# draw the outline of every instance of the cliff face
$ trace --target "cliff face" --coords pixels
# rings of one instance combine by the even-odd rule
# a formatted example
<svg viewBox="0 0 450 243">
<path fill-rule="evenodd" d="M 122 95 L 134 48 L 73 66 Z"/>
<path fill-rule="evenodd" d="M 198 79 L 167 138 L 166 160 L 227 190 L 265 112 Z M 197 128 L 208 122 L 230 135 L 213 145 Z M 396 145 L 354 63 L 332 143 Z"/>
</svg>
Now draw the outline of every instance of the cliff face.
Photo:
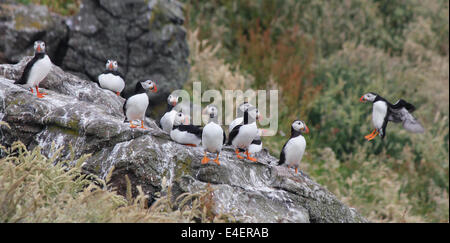
<svg viewBox="0 0 450 243">
<path fill-rule="evenodd" d="M 214 209 L 215 213 L 226 213 L 234 215 L 240 222 L 367 222 L 359 213 L 343 204 L 331 193 L 305 174 L 296 175 L 285 167 L 273 166 L 277 159 L 264 151 L 258 155 L 259 163 L 242 160 L 237 160 L 231 148 L 226 146 L 220 157 L 221 166 L 211 163 L 201 166 L 202 149 L 183 146 L 171 141 L 168 135 L 158 128 L 153 120 L 147 118 L 146 125 L 148 130 L 132 129 L 124 122 L 124 116 L 121 110 L 124 100 L 107 90 L 100 89 L 96 84 L 78 77 L 54 66 L 50 74 L 41 84 L 42 89 L 49 94 L 45 98 L 39 99 L 24 88 L 13 83 L 20 75 L 29 57 L 14 65 L 8 64 L 0 65 L 0 120 L 8 122 L 12 129 L 0 127 L 1 144 L 7 146 L 19 139 L 31 149 L 36 146 L 41 146 L 44 154 L 51 156 L 53 143 L 55 148 L 64 147 L 62 156 L 69 158 L 72 150 L 76 158 L 86 153 L 93 154 L 83 166 L 84 172 L 95 174 L 103 178 L 114 168 L 110 182 L 124 195 L 126 186 L 125 175 L 129 177 L 134 189 L 140 184 L 145 193 L 149 195 L 151 204 L 156 192 L 162 191 L 162 181 L 166 181 L 172 185 L 175 196 L 185 192 L 196 192 L 205 188 L 209 183 L 213 191 Z"/>
<path fill-rule="evenodd" d="M 181 88 L 188 78 L 189 66 L 187 59 L 190 54 L 186 40 L 186 31 L 183 26 L 184 20 L 182 5 L 178 1 L 154 0 L 84 0 L 81 5 L 79 13 L 71 17 L 63 17 L 48 11 L 45 6 L 0 3 L 0 63 L 16 63 L 22 58 L 33 54 L 33 41 L 42 40 L 47 43 L 47 51 L 52 61 L 65 70 L 87 79 L 96 80 L 98 75 L 104 70 L 106 60 L 111 59 L 117 60 L 119 64 L 119 71 L 123 73 L 127 85 L 123 95 L 128 96 L 134 89 L 135 84 L 143 79 L 153 79 L 158 85 L 158 93 L 150 98 L 153 105 L 163 103 L 171 91 Z"/>
</svg>

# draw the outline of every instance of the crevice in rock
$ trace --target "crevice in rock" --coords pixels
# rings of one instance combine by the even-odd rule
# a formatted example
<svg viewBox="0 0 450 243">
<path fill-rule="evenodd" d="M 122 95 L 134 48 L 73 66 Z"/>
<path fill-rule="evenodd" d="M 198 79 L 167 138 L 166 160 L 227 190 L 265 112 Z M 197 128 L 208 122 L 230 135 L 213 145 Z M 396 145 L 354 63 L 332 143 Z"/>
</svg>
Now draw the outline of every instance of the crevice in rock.
<svg viewBox="0 0 450 243">
<path fill-rule="evenodd" d="M 55 57 L 53 57 L 53 63 L 58 66 L 62 66 L 63 61 L 65 57 L 69 47 L 70 32 L 70 28 L 65 23 L 64 26 L 65 26 L 67 31 L 66 35 L 63 39 L 62 38 L 58 44 L 55 54 Z"/>
</svg>

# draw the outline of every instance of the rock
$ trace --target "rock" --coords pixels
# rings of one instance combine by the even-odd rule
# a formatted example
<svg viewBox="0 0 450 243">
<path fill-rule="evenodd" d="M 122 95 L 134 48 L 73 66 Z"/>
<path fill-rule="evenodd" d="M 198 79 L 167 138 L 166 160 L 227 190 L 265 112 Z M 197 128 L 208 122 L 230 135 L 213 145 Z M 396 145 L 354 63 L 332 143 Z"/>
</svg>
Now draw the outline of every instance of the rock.
<svg viewBox="0 0 450 243">
<path fill-rule="evenodd" d="M 16 63 L 24 57 L 34 54 L 33 45 L 35 40 L 42 40 L 46 42 L 48 53 L 54 63 L 60 65 L 62 60 L 64 45 L 67 40 L 68 31 L 64 23 L 64 18 L 54 13 L 48 11 L 47 7 L 33 4 L 27 5 L 0 3 L 0 37 L 0 63 Z"/>
<path fill-rule="evenodd" d="M 188 78 L 189 66 L 187 60 L 189 53 L 186 37 L 186 32 L 183 26 L 184 19 L 181 5 L 178 1 L 158 0 L 130 0 L 122 1 L 100 0 L 83 2 L 80 12 L 66 21 L 70 31 L 67 54 L 64 58 L 62 67 L 66 70 L 85 75 L 92 80 L 97 78 L 98 74 L 102 72 L 107 59 L 114 59 L 118 61 L 120 70 L 124 75 L 127 84 L 124 93 L 127 98 L 134 90 L 135 84 L 142 79 L 151 79 L 157 83 L 159 93 L 150 96 L 151 104 L 165 102 L 167 97 L 173 90 L 181 88 Z"/>
<path fill-rule="evenodd" d="M 126 97 L 131 95 L 137 82 L 146 79 L 152 79 L 157 83 L 158 93 L 150 95 L 150 106 L 161 106 L 166 107 L 166 98 L 172 90 L 180 89 L 187 80 L 190 67 L 188 63 L 189 50 L 186 40 L 186 31 L 184 27 L 183 7 L 177 0 L 84 0 L 78 14 L 71 17 L 62 17 L 48 11 L 46 6 L 11 4 L 0 4 L 0 63 L 17 63 L 22 57 L 33 55 L 33 41 L 41 39 L 47 43 L 49 56 L 54 63 L 62 68 L 88 80 L 96 80 L 98 76 L 104 69 L 107 59 L 116 59 L 119 64 L 119 70 L 124 74 L 127 85 L 123 93 Z M 149 109 L 146 115 L 159 116 L 157 109 Z"/>
<path fill-rule="evenodd" d="M 110 182 L 121 194 L 125 194 L 126 188 L 125 174 L 129 177 L 135 191 L 139 184 L 145 193 L 149 195 L 150 203 L 154 202 L 155 194 L 163 192 L 162 180 L 167 182 L 176 196 L 184 192 L 194 193 L 204 190 L 209 184 L 212 189 L 213 211 L 217 214 L 232 214 L 239 222 L 368 222 L 359 213 L 340 202 L 335 196 L 304 173 L 297 175 L 286 168 L 272 165 L 278 160 L 265 150 L 258 155 L 259 163 L 236 159 L 233 150 L 229 147 L 225 147 L 220 156 L 220 167 L 214 163 L 202 165 L 200 161 L 203 155 L 202 149 L 183 146 L 170 140 L 168 135 L 158 128 L 153 120 L 147 119 L 146 124 L 150 129 L 132 129 L 123 121 L 124 117 L 120 110 L 124 100 L 107 90 L 103 90 L 91 82 L 81 79 L 54 66 L 50 74 L 42 83 L 43 90 L 49 94 L 44 99 L 39 99 L 29 91 L 12 83 L 26 63 L 27 58 L 16 65 L 0 65 L 0 118 L 10 124 L 11 128 L 0 127 L 1 145 L 9 146 L 18 139 L 22 141 L 31 149 L 36 146 L 42 147 L 42 153 L 48 156 L 53 156 L 52 143 L 56 149 L 63 147 L 61 157 L 70 158 L 73 149 L 75 158 L 87 153 L 93 154 L 83 165 L 83 171 L 105 178 L 114 167 Z"/>
</svg>

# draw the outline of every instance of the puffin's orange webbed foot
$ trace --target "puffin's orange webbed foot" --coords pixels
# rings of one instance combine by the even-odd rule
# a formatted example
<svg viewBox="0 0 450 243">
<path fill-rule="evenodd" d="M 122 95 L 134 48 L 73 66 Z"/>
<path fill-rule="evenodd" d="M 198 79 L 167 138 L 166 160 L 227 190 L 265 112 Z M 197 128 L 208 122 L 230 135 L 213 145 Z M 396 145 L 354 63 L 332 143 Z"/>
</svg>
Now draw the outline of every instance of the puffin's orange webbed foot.
<svg viewBox="0 0 450 243">
<path fill-rule="evenodd" d="M 206 153 L 205 155 L 201 161 L 201 164 L 207 164 L 208 163 L 210 159 L 207 157 L 206 158 Z"/>
<path fill-rule="evenodd" d="M 238 159 L 244 159 L 244 157 L 243 157 L 239 154 L 239 150 L 237 149 L 236 148 L 235 152 Z"/>
<path fill-rule="evenodd" d="M 217 157 L 213 160 L 217 165 L 220 165 L 219 158 L 219 153 L 217 153 Z"/>
<path fill-rule="evenodd" d="M 135 125 L 130 123 L 130 128 L 137 128 L 137 126 Z"/>
<path fill-rule="evenodd" d="M 368 138 L 365 138 L 369 141 L 370 141 L 374 139 L 379 133 L 378 130 L 375 134 Z"/>
<path fill-rule="evenodd" d="M 144 123 L 145 122 L 141 121 L 141 127 L 140 128 L 145 130 L 148 129 L 144 127 Z"/>
<path fill-rule="evenodd" d="M 196 147 L 198 146 L 194 144 L 184 144 L 185 146 Z"/>
<path fill-rule="evenodd" d="M 372 133 L 365 136 L 365 139 L 368 139 L 374 135 L 376 131 L 376 129 L 374 129 Z"/>
<path fill-rule="evenodd" d="M 245 153 L 247 155 L 247 159 L 254 162 L 257 162 L 257 159 L 253 157 L 252 158 L 248 152 L 247 150 Z"/>
</svg>

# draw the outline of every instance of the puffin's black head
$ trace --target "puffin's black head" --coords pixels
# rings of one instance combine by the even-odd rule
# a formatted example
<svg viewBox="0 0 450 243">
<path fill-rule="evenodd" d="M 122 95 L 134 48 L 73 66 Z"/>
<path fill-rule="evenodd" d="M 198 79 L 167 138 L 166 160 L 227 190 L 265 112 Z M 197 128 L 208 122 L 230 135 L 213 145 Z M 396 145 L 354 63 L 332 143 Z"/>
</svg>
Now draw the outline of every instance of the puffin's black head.
<svg viewBox="0 0 450 243">
<path fill-rule="evenodd" d="M 306 125 L 304 121 L 299 120 L 295 120 L 292 124 L 291 126 L 292 130 L 297 132 L 304 133 L 309 133 L 309 129 Z"/>
<path fill-rule="evenodd" d="M 106 65 L 106 70 L 117 71 L 118 69 L 118 65 L 117 61 L 113 60 L 107 60 Z"/>
<path fill-rule="evenodd" d="M 174 120 L 174 125 L 177 126 L 181 125 L 185 124 L 183 125 L 188 125 L 189 123 L 189 118 L 183 113 L 182 112 L 178 112 L 176 115 L 175 119 Z"/>
<path fill-rule="evenodd" d="M 218 109 L 215 105 L 211 104 L 207 106 L 204 110 L 204 114 L 209 115 L 210 118 L 213 118 L 218 116 Z"/>
<path fill-rule="evenodd" d="M 46 51 L 45 42 L 39 40 L 34 42 L 34 47 L 35 53 L 45 53 Z"/>
<path fill-rule="evenodd" d="M 379 95 L 377 94 L 372 92 L 368 92 L 370 93 L 367 93 L 362 96 L 361 95 L 360 102 L 365 102 L 367 101 L 374 102 L 376 98 Z"/>
<path fill-rule="evenodd" d="M 170 94 L 167 99 L 168 104 L 174 107 L 178 104 L 179 100 L 180 97 L 177 96 L 173 94 Z"/>
<path fill-rule="evenodd" d="M 140 82 L 141 86 L 146 90 L 149 90 L 155 93 L 157 92 L 157 88 L 156 83 L 151 80 L 147 80 Z"/>
</svg>

